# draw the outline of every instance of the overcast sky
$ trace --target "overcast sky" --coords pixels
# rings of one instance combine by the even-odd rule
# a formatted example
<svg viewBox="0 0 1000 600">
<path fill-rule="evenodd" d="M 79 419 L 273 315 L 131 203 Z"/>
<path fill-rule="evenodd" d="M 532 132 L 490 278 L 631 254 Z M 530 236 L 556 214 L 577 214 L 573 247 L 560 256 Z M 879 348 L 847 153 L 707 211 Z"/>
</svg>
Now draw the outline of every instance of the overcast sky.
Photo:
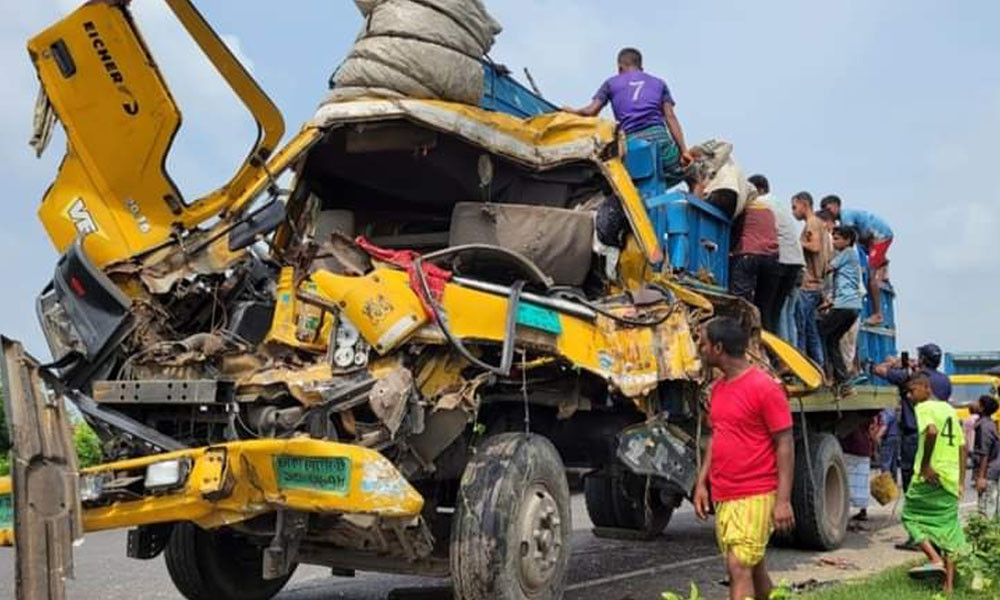
<svg viewBox="0 0 1000 600">
<path fill-rule="evenodd" d="M 1000 136 L 1000 35 L 1000 2 L 908 0 L 815 2 L 720 1 L 486 0 L 505 29 L 491 55 L 517 73 L 527 66 L 544 93 L 557 104 L 585 104 L 604 78 L 613 73 L 615 53 L 623 45 L 635 45 L 645 53 L 647 70 L 669 81 L 689 142 L 718 137 L 731 140 L 745 169 L 768 174 L 775 192 L 786 198 L 804 188 L 817 197 L 837 192 L 849 206 L 871 210 L 887 219 L 898 236 L 890 254 L 892 279 L 899 293 L 899 336 L 904 348 L 934 339 L 947 350 L 1000 349 L 1000 321 L 997 304 L 1000 257 L 995 240 L 1000 220 L 1000 184 L 990 179 L 1000 158 L 995 145 Z M 57 256 L 34 214 L 63 154 L 64 139 L 59 133 L 41 161 L 28 146 L 37 81 L 25 50 L 25 40 L 79 4 L 68 0 L 1 1 L 0 6 L 0 172 L 4 185 L 0 246 L 4 293 L 0 298 L 0 333 L 22 339 L 39 354 L 46 355 L 34 314 L 34 299 L 51 274 Z M 203 0 L 196 3 L 277 102 L 292 133 L 310 115 L 324 93 L 330 73 L 346 53 L 362 21 L 349 0 L 293 0 L 284 2 Z M 162 0 L 134 0 L 135 15 L 184 113 L 184 123 L 168 165 L 186 197 L 195 197 L 226 181 L 255 135 L 234 99 L 170 18 Z"/>
</svg>

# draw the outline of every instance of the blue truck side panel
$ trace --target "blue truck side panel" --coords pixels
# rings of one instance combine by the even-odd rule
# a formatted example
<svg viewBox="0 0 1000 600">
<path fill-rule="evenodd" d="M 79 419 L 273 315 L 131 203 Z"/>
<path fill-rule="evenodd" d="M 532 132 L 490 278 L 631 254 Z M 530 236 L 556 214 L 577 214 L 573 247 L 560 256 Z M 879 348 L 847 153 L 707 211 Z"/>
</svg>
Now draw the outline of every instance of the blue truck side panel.
<svg viewBox="0 0 1000 600">
<path fill-rule="evenodd" d="M 624 163 L 642 197 L 657 235 L 664 247 L 671 269 L 681 277 L 692 276 L 700 283 L 721 289 L 728 289 L 729 272 L 730 220 L 725 214 L 709 204 L 686 192 L 667 189 L 658 165 L 659 149 L 658 144 L 643 140 L 629 139 Z"/>
<path fill-rule="evenodd" d="M 872 295 L 866 294 L 863 309 L 859 318 L 863 321 L 858 338 L 858 357 L 863 373 L 870 373 L 870 367 L 879 364 L 887 358 L 898 354 L 896 340 L 895 291 L 890 284 L 886 283 L 882 287 L 880 297 L 881 310 L 883 317 L 883 323 L 878 326 L 864 325 L 865 321 L 874 313 Z M 864 286 L 868 291 L 869 281 L 868 258 L 866 252 L 859 247 L 859 258 L 861 262 Z M 883 380 L 866 375 L 864 378 L 880 384 L 888 384 Z"/>
<path fill-rule="evenodd" d="M 519 83 L 504 69 L 496 65 L 484 63 L 485 80 L 483 100 L 481 106 L 486 109 L 506 113 L 523 119 L 558 110 L 556 106 Z"/>
<path fill-rule="evenodd" d="M 729 274 L 730 221 L 721 211 L 688 193 L 676 191 L 645 199 L 645 204 L 658 235 L 665 247 L 671 268 L 677 273 L 694 276 L 698 281 L 723 289 L 727 289 Z"/>
</svg>

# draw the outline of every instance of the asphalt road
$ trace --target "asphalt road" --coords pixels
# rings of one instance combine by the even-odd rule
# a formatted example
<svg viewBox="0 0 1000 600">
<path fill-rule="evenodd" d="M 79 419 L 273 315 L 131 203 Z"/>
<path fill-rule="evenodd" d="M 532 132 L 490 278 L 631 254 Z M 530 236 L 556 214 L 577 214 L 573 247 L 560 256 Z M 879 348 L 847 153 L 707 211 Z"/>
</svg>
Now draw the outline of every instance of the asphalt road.
<svg viewBox="0 0 1000 600">
<path fill-rule="evenodd" d="M 707 598 L 725 598 L 726 590 L 720 583 L 724 578 L 724 571 L 715 546 L 713 524 L 698 522 L 688 504 L 679 508 L 663 537 L 651 542 L 621 541 L 596 538 L 592 534 L 582 497 L 573 496 L 573 548 L 566 600 L 623 600 L 658 599 L 664 590 L 685 591 L 693 581 Z M 67 584 L 68 597 L 72 599 L 129 600 L 140 598 L 183 600 L 173 587 L 161 557 L 151 561 L 136 561 L 125 557 L 125 532 L 105 532 L 87 536 L 84 544 L 76 550 L 76 579 Z M 282 600 L 451 600 L 451 591 L 446 580 L 364 573 L 352 578 L 332 577 L 327 569 L 303 566 L 278 598 Z M 890 515 L 887 508 L 874 527 L 884 529 L 881 542 L 872 534 L 850 534 L 843 551 L 854 564 L 876 563 L 891 553 L 891 536 L 899 537 L 900 532 L 891 528 L 898 520 Z M 834 581 L 844 575 L 836 570 L 831 574 L 811 573 L 818 561 L 817 553 L 783 549 L 769 552 L 769 569 Z M 0 599 L 13 599 L 13 551 L 0 548 Z M 913 554 L 893 560 L 912 560 Z"/>
<path fill-rule="evenodd" d="M 698 522 L 688 504 L 679 509 L 663 537 L 651 542 L 637 542 L 600 539 L 593 536 L 582 497 L 574 495 L 573 506 L 574 525 L 573 547 L 567 600 L 637 598 L 658 598 L 661 590 L 686 588 L 691 579 L 708 585 L 722 577 L 721 565 L 717 564 L 712 525 Z M 67 584 L 67 592 L 70 599 L 132 600 L 138 598 L 182 600 L 169 579 L 162 557 L 149 561 L 137 561 L 125 557 L 125 532 L 103 532 L 87 536 L 83 545 L 75 550 L 76 578 Z M 301 567 L 279 598 L 283 600 L 384 600 L 402 598 L 417 600 L 451 599 L 447 580 L 365 573 L 360 573 L 354 578 L 331 577 L 328 570 L 316 567 Z M 14 598 L 13 571 L 13 551 L 0 548 L 0 599 Z"/>
</svg>

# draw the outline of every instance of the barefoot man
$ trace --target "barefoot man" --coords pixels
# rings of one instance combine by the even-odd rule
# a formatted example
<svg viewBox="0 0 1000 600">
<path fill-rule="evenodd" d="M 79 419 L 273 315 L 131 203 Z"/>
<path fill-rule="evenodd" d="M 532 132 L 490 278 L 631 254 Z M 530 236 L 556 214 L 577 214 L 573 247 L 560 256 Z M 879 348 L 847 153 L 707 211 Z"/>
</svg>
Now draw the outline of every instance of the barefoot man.
<svg viewBox="0 0 1000 600">
<path fill-rule="evenodd" d="M 717 541 L 725 560 L 730 582 L 731 600 L 768 599 L 773 586 L 765 565 L 766 548 L 773 530 L 790 531 L 794 526 L 794 517 L 790 501 L 794 464 L 794 444 L 791 413 L 784 389 L 764 371 L 750 364 L 746 356 L 750 333 L 737 321 L 727 317 L 718 317 L 709 322 L 702 332 L 699 351 L 708 367 L 721 370 L 724 376 L 712 385 L 709 418 L 712 432 L 705 461 L 696 486 L 694 505 L 698 517 L 705 520 L 715 507 Z"/>
</svg>

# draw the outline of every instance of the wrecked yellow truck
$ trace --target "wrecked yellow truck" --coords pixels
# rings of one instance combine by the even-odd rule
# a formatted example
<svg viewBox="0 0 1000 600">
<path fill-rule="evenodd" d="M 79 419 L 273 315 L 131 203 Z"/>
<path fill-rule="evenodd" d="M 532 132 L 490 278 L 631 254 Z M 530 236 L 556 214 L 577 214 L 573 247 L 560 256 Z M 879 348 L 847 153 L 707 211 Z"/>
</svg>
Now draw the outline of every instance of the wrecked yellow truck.
<svg viewBox="0 0 1000 600">
<path fill-rule="evenodd" d="M 560 598 L 570 555 L 571 517 L 565 466 L 584 469 L 587 510 L 597 528 L 657 534 L 694 486 L 707 380 L 695 350 L 699 326 L 714 314 L 732 314 L 759 330 L 755 309 L 725 294 L 703 237 L 679 266 L 684 231 L 665 231 L 641 182 L 655 176 L 642 165 L 643 148 L 628 148 L 610 123 L 559 113 L 492 66 L 489 107 L 399 97 L 327 102 L 285 145 L 282 116 L 188 0 L 165 1 L 257 121 L 261 133 L 238 172 L 208 196 L 190 198 L 175 186 L 163 165 L 181 116 L 124 3 L 89 2 L 28 42 L 41 85 L 33 144 L 40 153 L 57 121 L 68 134 L 67 154 L 38 214 L 61 257 L 36 307 L 52 357 L 43 365 L 10 339 L 3 342 L 4 397 L 14 445 L 13 479 L 0 479 L 0 544 L 15 544 L 21 597 L 59 597 L 63 578 L 72 574 L 72 543 L 89 531 L 129 528 L 127 555 L 146 560 L 163 554 L 177 590 L 190 599 L 267 599 L 279 592 L 299 564 L 326 565 L 341 573 L 359 570 L 450 576 L 458 598 Z M 851 400 L 821 392 L 819 371 L 785 343 L 764 334 L 755 351 L 762 365 L 766 351 L 783 361 L 796 412 L 800 453 L 795 490 L 798 542 L 820 548 L 839 545 L 846 527 L 848 490 L 836 434 L 855 425 L 854 415 L 891 404 L 894 390 L 861 387 Z M 107 463 L 79 472 L 67 436 L 68 402 L 101 437 Z M 513 105 L 545 108 L 524 114 L 503 108 L 504 93 Z M 712 211 L 682 197 L 689 210 Z"/>
</svg>

